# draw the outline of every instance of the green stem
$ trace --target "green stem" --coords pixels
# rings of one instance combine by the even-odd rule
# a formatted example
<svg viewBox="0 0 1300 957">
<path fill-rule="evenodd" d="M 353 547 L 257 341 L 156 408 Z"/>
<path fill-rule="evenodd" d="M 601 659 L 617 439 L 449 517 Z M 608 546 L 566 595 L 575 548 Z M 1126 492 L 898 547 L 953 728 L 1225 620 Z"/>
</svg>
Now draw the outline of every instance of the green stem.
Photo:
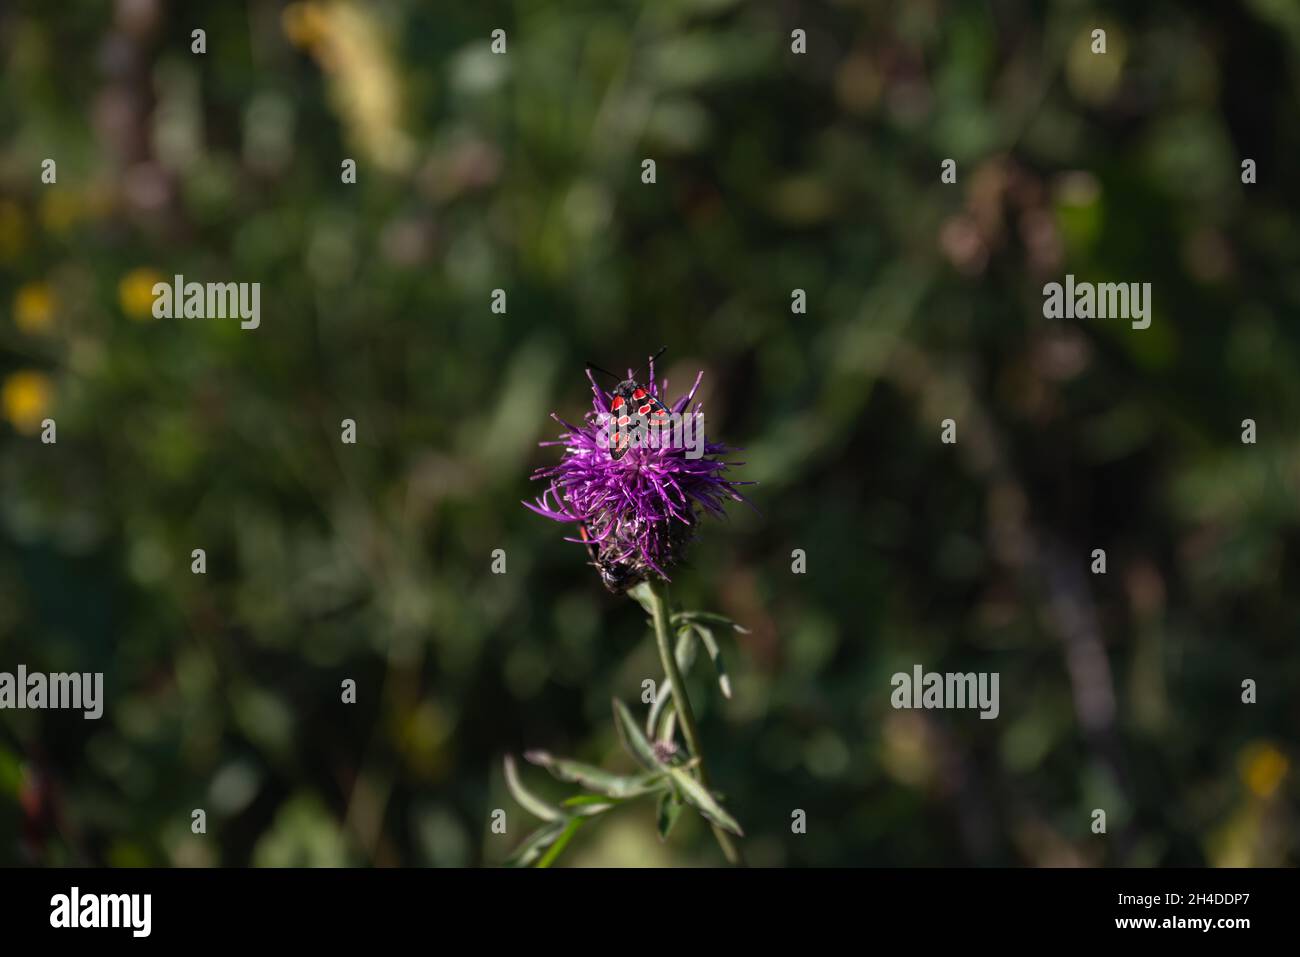
<svg viewBox="0 0 1300 957">
<path fill-rule="evenodd" d="M 704 759 L 702 744 L 693 711 L 672 645 L 665 586 L 648 580 L 645 587 L 650 599 L 656 642 L 664 671 L 670 682 L 674 706 L 690 755 L 698 759 L 698 779 L 706 789 L 710 787 Z M 739 851 L 729 832 L 716 825 L 711 825 L 714 835 L 728 862 L 737 865 L 744 863 Z"/>
<path fill-rule="evenodd" d="M 583 817 L 574 817 L 570 821 L 561 835 L 540 860 L 534 866 L 539 869 L 549 868 L 559 856 L 577 831 L 587 819 Z"/>
</svg>

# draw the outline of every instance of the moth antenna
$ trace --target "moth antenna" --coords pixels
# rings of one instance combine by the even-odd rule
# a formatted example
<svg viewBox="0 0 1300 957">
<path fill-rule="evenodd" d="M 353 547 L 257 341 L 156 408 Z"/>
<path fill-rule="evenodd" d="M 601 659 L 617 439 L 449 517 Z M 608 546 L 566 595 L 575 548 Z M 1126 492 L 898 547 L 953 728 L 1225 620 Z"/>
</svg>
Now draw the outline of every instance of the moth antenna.
<svg viewBox="0 0 1300 957">
<path fill-rule="evenodd" d="M 666 350 L 667 346 L 663 346 L 657 353 L 650 357 L 649 363 L 651 367 Z M 631 378 L 636 379 L 639 375 L 641 370 L 639 368 L 632 374 Z"/>
<path fill-rule="evenodd" d="M 618 376 L 599 366 L 591 362 L 586 362 L 586 368 L 606 375 L 617 381 L 621 381 Z"/>
</svg>

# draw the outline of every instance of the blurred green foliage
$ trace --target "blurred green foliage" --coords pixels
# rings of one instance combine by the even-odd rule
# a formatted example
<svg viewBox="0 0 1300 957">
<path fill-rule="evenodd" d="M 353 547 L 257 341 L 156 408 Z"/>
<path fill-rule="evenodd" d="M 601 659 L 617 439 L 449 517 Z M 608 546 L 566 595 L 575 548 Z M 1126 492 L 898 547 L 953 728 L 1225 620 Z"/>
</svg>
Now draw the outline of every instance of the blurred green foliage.
<svg viewBox="0 0 1300 957">
<path fill-rule="evenodd" d="M 495 865 L 524 833 L 527 817 L 505 795 L 499 757 L 535 746 L 620 769 L 608 704 L 659 673 L 641 610 L 603 593 L 580 548 L 518 504 L 538 492 L 527 476 L 557 452 L 535 446 L 588 403 L 582 360 L 629 367 L 666 342 L 670 392 L 703 370 L 711 434 L 741 447 L 758 509 L 709 526 L 673 585 L 685 605 L 721 610 L 752 629 L 725 648 L 736 694 L 723 703 L 702 676 L 695 696 L 714 776 L 757 864 L 1295 864 L 1300 620 L 1300 233 L 1296 232 L 1300 12 L 1275 0 L 1204 5 L 1051 2 L 751 3 L 689 0 L 512 3 L 11 2 L 0 14 L 0 669 L 104 671 L 107 713 L 0 713 L 0 863 Z M 715 864 L 708 828 L 688 820 L 661 846 L 650 807 L 577 835 L 567 864 Z M 1001 716 L 892 710 L 889 677 L 913 666 L 1001 673 Z M 1064 277 L 1153 283 L 1153 325 L 1042 319 L 1041 285 Z M 150 318 L 151 283 L 178 273 L 198 281 L 261 282 L 262 324 Z M 496 807 L 513 823 L 505 838 L 488 830 Z M 358 445 L 339 443 L 341 419 L 358 423 Z M 489 574 L 492 549 L 507 550 L 508 574 Z M 1090 574 L 1092 548 L 1107 549 L 1107 574 Z M 958 422 L 957 445 L 939 443 L 942 419 Z M 38 440 L 44 417 L 57 419 L 57 445 Z M 1241 704 L 1242 679 L 1259 682 L 1258 704 Z M 1108 810 L 1108 835 L 1089 832 L 1096 807 Z M 202 547 L 208 574 L 190 574 L 190 550 Z M 1242 419 L 1258 422 L 1258 444 L 1240 442 Z M 508 313 L 489 312 L 492 289 L 507 291 Z M 41 184 L 42 159 L 57 160 L 57 184 Z M 806 550 L 808 574 L 791 574 L 792 549 Z M 357 680 L 357 704 L 339 702 L 343 679 Z M 944 158 L 957 160 L 957 184 L 939 182 Z M 807 835 L 791 834 L 792 810 L 807 811 Z M 1258 163 L 1258 183 L 1241 184 L 1242 159 Z M 356 185 L 339 181 L 344 158 L 357 160 Z M 191 810 L 202 807 L 209 832 L 191 834 Z M 793 289 L 807 291 L 807 314 L 791 314 Z M 793 29 L 807 31 L 807 54 L 790 52 Z M 1107 54 L 1089 50 L 1096 27 L 1107 29 Z M 562 792 L 533 768 L 530 786 Z"/>
</svg>

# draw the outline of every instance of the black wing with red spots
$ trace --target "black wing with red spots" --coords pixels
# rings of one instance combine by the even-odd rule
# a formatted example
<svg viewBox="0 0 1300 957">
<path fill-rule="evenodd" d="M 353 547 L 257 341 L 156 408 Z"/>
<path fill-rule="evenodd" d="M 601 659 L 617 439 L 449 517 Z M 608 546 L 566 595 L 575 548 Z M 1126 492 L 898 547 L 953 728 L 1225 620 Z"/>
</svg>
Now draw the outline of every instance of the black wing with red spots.
<svg viewBox="0 0 1300 957">
<path fill-rule="evenodd" d="M 644 439 L 648 424 L 666 423 L 669 413 L 662 402 L 638 385 L 627 397 L 616 394 L 611 402 L 610 413 L 614 418 L 616 429 L 613 435 L 610 449 L 612 458 L 617 461 L 632 447 L 634 438 Z"/>
</svg>

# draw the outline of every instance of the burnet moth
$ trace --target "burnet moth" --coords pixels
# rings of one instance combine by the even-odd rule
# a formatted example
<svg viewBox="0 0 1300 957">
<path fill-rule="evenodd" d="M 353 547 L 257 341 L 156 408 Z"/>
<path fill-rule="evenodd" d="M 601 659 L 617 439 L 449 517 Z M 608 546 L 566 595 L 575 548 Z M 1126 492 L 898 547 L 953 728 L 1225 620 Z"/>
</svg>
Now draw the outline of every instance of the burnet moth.
<svg viewBox="0 0 1300 957">
<path fill-rule="evenodd" d="M 611 437 L 609 452 L 614 461 L 621 459 L 633 445 L 645 441 L 650 425 L 668 424 L 669 412 L 662 402 L 636 381 L 635 374 L 630 378 L 619 380 L 618 376 L 589 362 L 587 368 L 604 374 L 616 380 L 617 384 L 612 391 L 609 412 L 612 422 L 616 427 Z M 664 346 L 652 357 L 651 362 L 657 359 L 665 350 Z"/>
</svg>

